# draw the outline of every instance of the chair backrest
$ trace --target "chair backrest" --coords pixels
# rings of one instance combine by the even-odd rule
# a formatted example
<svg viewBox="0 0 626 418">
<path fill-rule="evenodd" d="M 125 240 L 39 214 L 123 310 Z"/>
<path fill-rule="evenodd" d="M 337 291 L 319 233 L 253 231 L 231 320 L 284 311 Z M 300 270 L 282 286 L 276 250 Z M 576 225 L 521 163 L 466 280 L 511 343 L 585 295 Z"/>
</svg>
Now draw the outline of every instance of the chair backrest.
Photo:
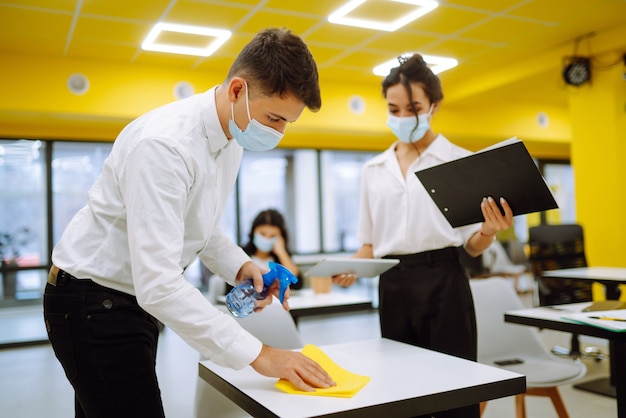
<svg viewBox="0 0 626 418">
<path fill-rule="evenodd" d="M 587 262 L 584 247 L 584 235 L 582 226 L 577 224 L 546 225 L 548 224 L 529 228 L 529 246 L 530 250 L 529 257 L 538 287 L 539 305 L 548 305 L 592 301 L 591 283 L 583 281 L 545 278 L 542 276 L 542 272 L 557 269 L 581 267 L 587 266 Z"/>
<path fill-rule="evenodd" d="M 294 321 L 290 313 L 284 309 L 278 300 L 274 298 L 274 303 L 266 307 L 260 312 L 256 312 L 245 318 L 238 319 L 239 324 L 245 329 L 256 337 L 262 342 L 275 348 L 288 349 L 295 349 L 304 347 L 300 334 Z"/>
<path fill-rule="evenodd" d="M 522 353 L 528 355 L 545 355 L 546 349 L 537 334 L 537 330 L 531 327 L 509 324 L 504 322 L 504 313 L 511 310 L 524 309 L 523 304 L 510 283 L 502 278 L 491 278 L 470 280 L 470 285 L 475 305 L 478 341 L 478 362 L 493 365 L 493 360 L 502 359 L 511 359 L 516 357 L 516 353 Z"/>
<path fill-rule="evenodd" d="M 527 270 L 527 266 L 524 264 L 514 264 L 506 250 L 500 241 L 494 240 L 492 244 L 482 253 L 484 267 L 489 271 L 489 275 L 505 274 L 510 273 L 516 273 L 520 274 Z"/>
</svg>

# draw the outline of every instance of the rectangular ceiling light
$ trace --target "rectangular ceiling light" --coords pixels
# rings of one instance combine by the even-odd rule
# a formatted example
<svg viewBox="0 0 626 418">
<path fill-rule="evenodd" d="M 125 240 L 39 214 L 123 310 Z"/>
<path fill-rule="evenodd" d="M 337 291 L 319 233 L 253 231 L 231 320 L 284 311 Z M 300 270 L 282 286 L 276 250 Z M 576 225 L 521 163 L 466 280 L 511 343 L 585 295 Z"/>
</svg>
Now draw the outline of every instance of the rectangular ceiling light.
<svg viewBox="0 0 626 418">
<path fill-rule="evenodd" d="M 204 27 L 186 25 L 160 22 L 156 24 L 142 43 L 142 49 L 146 50 L 171 53 L 208 57 L 212 54 L 230 38 L 231 32 L 226 30 Z M 158 44 L 157 39 L 163 32 L 171 32 L 189 34 L 194 35 L 205 36 L 209 39 L 207 46 L 203 48 L 180 45 L 159 43 Z"/>
<path fill-rule="evenodd" d="M 453 58 L 442 57 L 429 55 L 421 54 L 424 60 L 434 73 L 437 74 L 454 67 L 458 66 L 458 61 Z M 373 68 L 373 74 L 380 76 L 387 76 L 392 68 L 399 66 L 400 64 L 397 58 L 393 58 Z M 401 57 L 409 58 L 416 53 L 413 52 L 409 52 L 401 55 Z"/>
<path fill-rule="evenodd" d="M 391 2 L 403 3 L 416 6 L 416 7 L 406 14 L 401 16 L 394 20 L 390 21 L 383 21 L 372 19 L 366 19 L 349 17 L 348 14 L 369 0 L 350 0 L 345 4 L 334 12 L 329 15 L 328 21 L 334 23 L 391 32 L 394 31 L 438 7 L 438 2 L 433 0 L 387 0 Z"/>
</svg>

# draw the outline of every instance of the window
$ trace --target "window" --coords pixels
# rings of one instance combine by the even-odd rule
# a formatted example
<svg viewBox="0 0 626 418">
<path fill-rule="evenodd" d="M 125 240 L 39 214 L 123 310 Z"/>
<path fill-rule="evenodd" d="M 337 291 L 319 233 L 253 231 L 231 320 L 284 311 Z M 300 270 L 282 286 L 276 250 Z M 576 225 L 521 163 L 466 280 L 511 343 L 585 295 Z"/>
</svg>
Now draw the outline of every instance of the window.
<svg viewBox="0 0 626 418">
<path fill-rule="evenodd" d="M 260 211 L 270 208 L 274 208 L 283 214 L 290 234 L 290 251 L 301 253 L 320 252 L 319 233 L 319 204 L 317 152 L 313 150 L 287 150 L 279 149 L 261 153 L 245 152 L 243 158 L 238 180 L 239 220 L 239 242 L 243 245 L 247 244 L 249 229 L 255 217 Z"/>
<path fill-rule="evenodd" d="M 575 193 L 573 169 L 571 165 L 565 162 L 548 162 L 543 164 L 542 171 L 547 184 L 552 192 L 559 207 L 559 209 L 548 212 L 547 215 L 549 223 L 557 223 L 561 224 L 568 223 L 576 223 L 576 216 Z"/>
<path fill-rule="evenodd" d="M 360 203 L 360 183 L 362 167 L 369 159 L 374 157 L 376 153 L 329 151 L 321 151 L 322 195 L 323 243 L 323 251 L 328 252 L 342 252 L 346 251 L 355 252 L 362 244 L 357 241 L 356 236 Z"/>
<path fill-rule="evenodd" d="M 272 150 L 272 151 L 259 153 L 245 151 L 243 157 L 238 180 L 239 184 L 238 195 L 240 212 L 239 213 L 239 242 L 244 245 L 247 241 L 247 235 L 251 224 L 257 213 L 268 208 L 273 208 L 286 215 L 288 181 L 287 174 L 289 166 L 292 165 L 293 155 L 292 151 Z"/>
<path fill-rule="evenodd" d="M 39 272 L 32 270 L 17 271 L 18 268 L 39 266 L 48 264 L 47 232 L 45 143 L 40 141 L 18 140 L 0 140 L 0 213 L 0 257 L 2 264 L 3 301 L 11 302 L 17 299 L 39 297 L 44 281 Z"/>
<path fill-rule="evenodd" d="M 53 242 L 56 243 L 71 219 L 87 202 L 87 193 L 101 172 L 104 161 L 108 156 L 113 144 L 107 143 L 54 142 L 52 150 L 52 181 L 53 221 Z"/>
<path fill-rule="evenodd" d="M 18 301 L 40 299 L 46 279 L 50 251 L 75 213 L 85 205 L 88 191 L 95 182 L 112 147 L 112 143 L 63 141 L 13 140 L 1 139 L 0 144 L 0 234 L 0 253 L 3 290 L 0 306 L 8 306 Z M 360 201 L 361 167 L 378 152 L 276 149 L 268 152 L 244 152 L 236 186 L 226 205 L 220 223 L 223 233 L 244 246 L 253 219 L 262 209 L 275 208 L 284 215 L 290 235 L 290 250 L 295 254 L 306 254 L 344 252 L 353 253 L 361 245 L 356 238 Z M 561 209 L 542 214 L 551 223 L 575 223 L 574 179 L 572 167 L 565 161 L 539 161 L 540 168 Z M 514 229 L 520 241 L 526 242 L 528 221 L 525 215 L 516 217 Z"/>
</svg>

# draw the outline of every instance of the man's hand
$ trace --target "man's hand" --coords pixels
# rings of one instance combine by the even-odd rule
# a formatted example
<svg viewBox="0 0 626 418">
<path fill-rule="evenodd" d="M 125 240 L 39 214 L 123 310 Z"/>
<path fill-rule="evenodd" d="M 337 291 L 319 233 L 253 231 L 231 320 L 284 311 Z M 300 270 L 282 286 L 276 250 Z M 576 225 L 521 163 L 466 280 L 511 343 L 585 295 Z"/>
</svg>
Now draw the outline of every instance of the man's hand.
<svg viewBox="0 0 626 418">
<path fill-rule="evenodd" d="M 260 374 L 270 377 L 274 377 L 286 379 L 299 389 L 303 391 L 311 392 L 318 388 L 327 388 L 335 385 L 331 377 L 314 361 L 300 353 L 287 350 L 278 349 L 263 345 L 261 353 L 250 365 Z"/>
<path fill-rule="evenodd" d="M 245 263 L 240 269 L 236 277 L 235 286 L 246 280 L 252 278 L 257 292 L 260 293 L 263 291 L 264 285 L 262 274 L 266 273 L 258 265 L 251 261 Z M 278 280 L 276 280 L 267 288 L 265 299 L 255 301 L 255 312 L 259 312 L 269 305 L 273 302 L 273 295 L 278 299 L 280 292 L 280 284 Z M 287 288 L 284 295 L 284 300 L 282 305 L 285 310 L 289 310 L 288 300 L 290 296 L 290 289 Z"/>
<path fill-rule="evenodd" d="M 244 263 L 237 274 L 235 281 L 235 285 L 240 285 L 244 280 L 253 279 L 255 290 L 259 293 L 263 292 L 264 285 L 262 275 L 267 272 L 262 270 L 258 265 L 251 261 Z M 264 299 L 255 301 L 255 311 L 258 312 L 273 302 L 272 295 L 278 295 L 278 281 L 276 280 L 272 286 L 270 286 Z"/>
</svg>

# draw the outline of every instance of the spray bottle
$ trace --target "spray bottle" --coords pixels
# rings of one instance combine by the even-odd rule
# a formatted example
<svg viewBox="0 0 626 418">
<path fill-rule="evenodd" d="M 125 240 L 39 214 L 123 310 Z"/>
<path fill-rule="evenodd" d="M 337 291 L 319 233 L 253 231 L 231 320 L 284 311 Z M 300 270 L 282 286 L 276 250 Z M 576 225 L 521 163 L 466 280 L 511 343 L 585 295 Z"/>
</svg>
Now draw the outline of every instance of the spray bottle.
<svg viewBox="0 0 626 418">
<path fill-rule="evenodd" d="M 279 297 L 280 302 L 283 303 L 284 299 L 284 294 L 289 285 L 297 283 L 298 278 L 284 266 L 278 263 L 273 262 L 269 262 L 270 271 L 263 275 L 264 290 L 260 293 L 255 290 L 252 278 L 248 279 L 230 291 L 226 297 L 226 306 L 232 315 L 239 318 L 244 318 L 253 313 L 255 308 L 254 304 L 256 300 L 260 300 L 265 298 L 267 288 L 273 284 L 274 280 L 278 279 L 280 284 Z"/>
</svg>

